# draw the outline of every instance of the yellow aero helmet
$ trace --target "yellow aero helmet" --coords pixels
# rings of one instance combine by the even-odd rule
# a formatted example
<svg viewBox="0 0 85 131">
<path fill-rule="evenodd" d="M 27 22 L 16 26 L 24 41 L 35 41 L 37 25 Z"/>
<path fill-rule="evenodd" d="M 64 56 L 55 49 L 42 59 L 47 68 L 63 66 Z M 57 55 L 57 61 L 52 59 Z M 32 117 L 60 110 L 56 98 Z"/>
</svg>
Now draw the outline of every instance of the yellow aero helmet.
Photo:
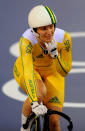
<svg viewBox="0 0 85 131">
<path fill-rule="evenodd" d="M 48 25 L 52 24 L 56 24 L 57 20 L 56 21 L 56 17 L 53 11 L 49 8 L 48 7 L 48 6 L 39 5 L 37 6 L 36 6 L 33 8 L 32 9 L 29 13 L 28 16 L 28 23 L 31 28 L 35 28 Z"/>
</svg>

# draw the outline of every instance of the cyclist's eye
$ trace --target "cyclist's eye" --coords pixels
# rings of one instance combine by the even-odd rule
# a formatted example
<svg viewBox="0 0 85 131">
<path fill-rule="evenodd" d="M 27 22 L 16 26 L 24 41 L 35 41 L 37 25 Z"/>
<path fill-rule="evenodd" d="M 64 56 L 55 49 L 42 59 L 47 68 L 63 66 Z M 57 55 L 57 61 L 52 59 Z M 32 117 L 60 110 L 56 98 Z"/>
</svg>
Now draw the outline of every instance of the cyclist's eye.
<svg viewBox="0 0 85 131">
<path fill-rule="evenodd" d="M 46 30 L 46 27 L 43 27 L 40 29 L 45 30 Z"/>
<path fill-rule="evenodd" d="M 50 25 L 51 30 L 52 29 L 54 25 Z"/>
</svg>

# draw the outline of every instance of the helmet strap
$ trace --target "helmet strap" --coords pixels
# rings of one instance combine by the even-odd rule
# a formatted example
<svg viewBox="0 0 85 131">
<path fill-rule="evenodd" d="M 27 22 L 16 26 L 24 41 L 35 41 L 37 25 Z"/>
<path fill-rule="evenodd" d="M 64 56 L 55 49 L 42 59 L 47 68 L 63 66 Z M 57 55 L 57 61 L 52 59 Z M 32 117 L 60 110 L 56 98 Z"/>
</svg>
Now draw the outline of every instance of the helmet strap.
<svg viewBox="0 0 85 131">
<path fill-rule="evenodd" d="M 45 55 L 48 54 L 48 50 L 47 49 L 43 49 L 45 48 L 39 43 L 40 47 L 42 48 L 43 52 Z"/>
<path fill-rule="evenodd" d="M 35 36 L 39 38 L 40 36 L 37 32 L 36 33 L 32 27 L 32 31 Z"/>
</svg>

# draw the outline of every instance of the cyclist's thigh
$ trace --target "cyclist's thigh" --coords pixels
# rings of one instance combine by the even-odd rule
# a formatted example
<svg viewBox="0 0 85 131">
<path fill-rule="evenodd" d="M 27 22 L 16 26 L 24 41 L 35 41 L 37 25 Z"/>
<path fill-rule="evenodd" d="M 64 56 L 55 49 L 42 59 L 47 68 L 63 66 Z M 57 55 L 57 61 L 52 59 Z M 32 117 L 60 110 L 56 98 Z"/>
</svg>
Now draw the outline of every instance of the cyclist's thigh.
<svg viewBox="0 0 85 131">
<path fill-rule="evenodd" d="M 46 78 L 45 82 L 44 82 L 46 86 L 47 92 L 46 96 L 44 100 L 44 104 L 48 107 L 56 107 L 54 106 L 61 108 L 63 107 L 64 99 L 64 77 L 62 77 L 59 73 L 55 72 L 55 74 L 50 75 Z"/>
</svg>

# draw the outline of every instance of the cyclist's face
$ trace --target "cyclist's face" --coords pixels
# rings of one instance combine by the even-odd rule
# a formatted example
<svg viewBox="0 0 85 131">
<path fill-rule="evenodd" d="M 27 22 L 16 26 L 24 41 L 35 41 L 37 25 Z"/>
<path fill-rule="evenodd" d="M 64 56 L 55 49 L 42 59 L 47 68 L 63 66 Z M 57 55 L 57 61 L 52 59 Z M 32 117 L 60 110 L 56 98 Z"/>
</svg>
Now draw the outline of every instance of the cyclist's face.
<svg viewBox="0 0 85 131">
<path fill-rule="evenodd" d="M 45 42 L 48 43 L 52 41 L 55 29 L 54 26 L 54 24 L 52 24 L 50 25 L 37 28 L 37 33 L 41 36 L 39 38 L 41 42 Z"/>
</svg>

